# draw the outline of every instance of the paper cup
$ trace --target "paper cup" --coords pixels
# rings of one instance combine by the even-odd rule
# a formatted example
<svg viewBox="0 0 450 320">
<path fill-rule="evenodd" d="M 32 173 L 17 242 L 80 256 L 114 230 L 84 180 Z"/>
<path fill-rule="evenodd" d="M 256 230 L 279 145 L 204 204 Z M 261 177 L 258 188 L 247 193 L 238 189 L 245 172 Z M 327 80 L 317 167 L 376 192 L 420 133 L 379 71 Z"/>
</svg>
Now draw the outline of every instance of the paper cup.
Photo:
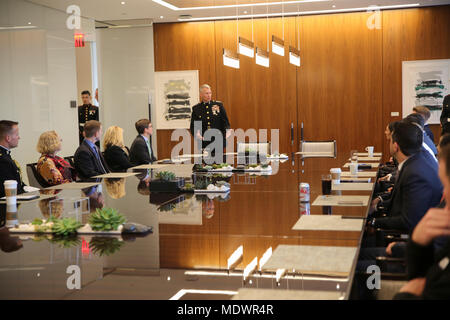
<svg viewBox="0 0 450 320">
<path fill-rule="evenodd" d="M 373 146 L 369 146 L 364 149 L 368 152 L 368 157 L 373 157 L 374 149 L 374 147 Z"/>
<path fill-rule="evenodd" d="M 341 174 L 342 172 L 340 168 L 333 168 L 329 170 L 331 171 L 330 172 L 332 177 L 332 183 L 335 184 L 340 184 Z"/>
<path fill-rule="evenodd" d="M 349 166 L 351 175 L 352 175 L 356 176 L 358 173 L 358 163 L 350 163 L 350 165 Z"/>
</svg>

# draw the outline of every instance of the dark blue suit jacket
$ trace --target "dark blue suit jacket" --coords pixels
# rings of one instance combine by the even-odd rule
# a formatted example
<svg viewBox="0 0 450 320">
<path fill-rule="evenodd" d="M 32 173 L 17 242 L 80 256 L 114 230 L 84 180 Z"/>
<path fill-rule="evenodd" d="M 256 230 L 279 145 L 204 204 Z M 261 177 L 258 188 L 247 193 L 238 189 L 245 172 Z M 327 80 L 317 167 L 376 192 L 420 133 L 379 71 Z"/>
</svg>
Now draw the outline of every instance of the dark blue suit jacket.
<svg viewBox="0 0 450 320">
<path fill-rule="evenodd" d="M 423 140 L 431 149 L 434 153 L 436 155 L 438 154 L 437 149 L 434 143 L 427 134 L 425 131 L 424 136 L 424 140 Z"/>
<path fill-rule="evenodd" d="M 434 143 L 434 135 L 430 128 L 428 124 L 427 123 L 424 127 L 424 129 L 425 133 L 426 133 L 433 143 Z"/>
<path fill-rule="evenodd" d="M 438 176 L 438 163 L 432 159 L 430 153 L 422 150 L 409 158 L 404 163 L 394 187 L 388 209 L 388 217 L 376 218 L 374 227 L 385 229 L 396 229 L 411 232 L 417 224 L 429 209 L 436 206 L 440 203 L 443 188 Z"/>
</svg>

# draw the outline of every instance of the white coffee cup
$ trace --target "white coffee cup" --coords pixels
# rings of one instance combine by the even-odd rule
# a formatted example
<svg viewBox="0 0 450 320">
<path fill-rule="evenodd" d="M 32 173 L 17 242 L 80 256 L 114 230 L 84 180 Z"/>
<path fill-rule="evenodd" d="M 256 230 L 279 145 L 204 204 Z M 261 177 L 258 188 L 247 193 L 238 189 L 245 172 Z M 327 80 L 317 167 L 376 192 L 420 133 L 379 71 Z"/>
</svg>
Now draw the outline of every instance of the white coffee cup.
<svg viewBox="0 0 450 320">
<path fill-rule="evenodd" d="M 364 149 L 368 152 L 368 157 L 373 157 L 374 148 L 373 146 L 369 146 Z"/>
<path fill-rule="evenodd" d="M 340 180 L 342 171 L 340 168 L 332 168 L 331 167 L 330 172 L 332 176 L 332 183 L 335 184 L 340 184 Z"/>
<path fill-rule="evenodd" d="M 358 163 L 350 163 L 349 166 L 351 175 L 352 175 L 356 176 L 358 173 Z"/>
<path fill-rule="evenodd" d="M 17 181 L 13 180 L 7 180 L 5 181 L 4 182 L 4 186 L 6 201 L 7 205 L 15 205 L 17 202 Z"/>
</svg>

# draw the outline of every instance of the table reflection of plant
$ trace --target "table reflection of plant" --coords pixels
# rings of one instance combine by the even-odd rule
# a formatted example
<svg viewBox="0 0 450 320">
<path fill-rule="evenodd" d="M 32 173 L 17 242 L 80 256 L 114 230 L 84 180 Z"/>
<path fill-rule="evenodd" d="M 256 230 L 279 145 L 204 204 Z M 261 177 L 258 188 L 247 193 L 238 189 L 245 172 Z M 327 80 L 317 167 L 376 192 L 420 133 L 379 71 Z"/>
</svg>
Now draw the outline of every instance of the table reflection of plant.
<svg viewBox="0 0 450 320">
<path fill-rule="evenodd" d="M 123 245 L 125 243 L 124 242 L 115 237 L 93 237 L 89 243 L 89 247 L 90 247 L 93 253 L 101 257 L 102 256 L 109 256 L 119 251 Z"/>
<path fill-rule="evenodd" d="M 75 235 L 71 236 L 68 236 L 70 237 L 65 236 L 47 237 L 48 241 L 51 243 L 57 244 L 60 247 L 66 249 L 78 246 L 81 244 L 81 239 Z"/>
</svg>

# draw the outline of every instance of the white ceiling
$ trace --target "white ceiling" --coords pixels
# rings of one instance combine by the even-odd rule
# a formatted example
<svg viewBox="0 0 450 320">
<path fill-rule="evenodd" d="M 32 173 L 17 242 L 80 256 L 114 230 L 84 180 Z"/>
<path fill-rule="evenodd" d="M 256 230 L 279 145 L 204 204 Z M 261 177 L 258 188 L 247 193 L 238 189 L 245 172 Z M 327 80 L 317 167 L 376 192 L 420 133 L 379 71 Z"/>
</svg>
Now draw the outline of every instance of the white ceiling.
<svg viewBox="0 0 450 320">
<path fill-rule="evenodd" d="M 90 18 L 100 21 L 141 19 L 152 19 L 154 23 L 158 23 L 178 21 L 179 15 L 190 15 L 194 18 L 207 19 L 211 17 L 221 17 L 226 16 L 235 17 L 237 12 L 239 16 L 251 13 L 265 15 L 267 8 L 266 6 L 236 8 L 219 8 L 195 10 L 173 10 L 154 2 L 151 0 L 27 0 L 27 1 L 64 11 L 70 5 L 77 4 L 81 9 L 81 14 L 83 17 Z M 419 3 L 419 6 L 430 6 L 446 4 L 450 4 L 450 0 L 327 0 L 316 2 L 310 2 L 299 4 L 284 5 L 284 13 L 301 12 L 319 13 L 324 10 L 345 10 L 353 8 L 365 8 L 372 5 L 383 6 L 402 5 L 415 4 Z M 269 14 L 277 14 L 282 12 L 282 5 L 268 6 Z M 325 11 L 322 13 L 329 13 L 329 11 Z M 120 3 L 125 1 L 125 5 Z M 362 9 L 360 11 L 366 11 Z"/>
</svg>

